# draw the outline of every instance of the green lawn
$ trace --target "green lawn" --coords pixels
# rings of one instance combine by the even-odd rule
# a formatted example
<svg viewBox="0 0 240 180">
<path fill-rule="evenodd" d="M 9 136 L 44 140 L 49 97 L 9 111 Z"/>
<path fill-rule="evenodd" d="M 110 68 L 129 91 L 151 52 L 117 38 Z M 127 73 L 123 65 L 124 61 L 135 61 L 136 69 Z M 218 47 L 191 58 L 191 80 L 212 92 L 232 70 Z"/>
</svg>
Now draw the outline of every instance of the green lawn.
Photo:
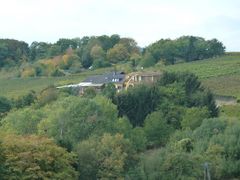
<svg viewBox="0 0 240 180">
<path fill-rule="evenodd" d="M 221 107 L 220 110 L 220 116 L 233 118 L 239 118 L 240 116 L 240 105 L 238 104 L 236 105 L 226 105 Z"/>
<path fill-rule="evenodd" d="M 73 75 L 61 77 L 42 77 L 22 78 L 10 78 L 5 72 L 4 76 L 1 76 L 2 73 L 0 73 L 0 96 L 13 97 L 17 97 L 26 94 L 28 91 L 33 90 L 37 92 L 38 92 L 47 87 L 51 85 L 59 86 L 74 83 L 78 83 L 88 76 L 95 74 L 101 74 L 105 72 L 109 71 L 113 68 L 103 68 L 98 70 L 88 71 Z"/>
<path fill-rule="evenodd" d="M 26 94 L 27 91 L 33 90 L 38 92 L 50 85 L 61 85 L 66 83 L 67 84 L 71 82 L 77 82 L 83 79 L 83 76 L 74 76 L 70 77 L 66 76 L 68 77 L 53 77 L 33 78 L 24 78 L 4 79 L 0 79 L 0 96 L 13 97 L 17 97 L 21 95 Z"/>
</svg>

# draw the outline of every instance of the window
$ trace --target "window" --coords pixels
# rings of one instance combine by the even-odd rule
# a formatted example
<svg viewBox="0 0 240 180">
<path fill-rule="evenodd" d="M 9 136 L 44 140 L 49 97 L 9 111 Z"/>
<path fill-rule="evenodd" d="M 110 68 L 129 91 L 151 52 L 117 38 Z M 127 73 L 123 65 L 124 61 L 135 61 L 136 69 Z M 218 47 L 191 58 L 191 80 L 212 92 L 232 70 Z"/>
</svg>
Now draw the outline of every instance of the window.
<svg viewBox="0 0 240 180">
<path fill-rule="evenodd" d="M 112 82 L 119 82 L 119 79 L 112 79 Z"/>
</svg>

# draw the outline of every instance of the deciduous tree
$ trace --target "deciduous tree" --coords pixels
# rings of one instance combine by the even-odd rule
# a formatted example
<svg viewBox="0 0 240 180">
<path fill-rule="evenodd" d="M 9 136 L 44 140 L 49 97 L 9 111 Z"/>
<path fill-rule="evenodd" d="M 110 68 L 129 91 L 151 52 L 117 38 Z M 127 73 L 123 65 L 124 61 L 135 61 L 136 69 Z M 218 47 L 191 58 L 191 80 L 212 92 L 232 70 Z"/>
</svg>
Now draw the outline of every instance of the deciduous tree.
<svg viewBox="0 0 240 180">
<path fill-rule="evenodd" d="M 51 140 L 44 137 L 32 136 L 23 136 L 8 135 L 3 138 L 4 153 L 6 154 L 6 158 L 5 165 L 7 169 L 2 175 L 1 173 L 1 178 L 6 179 L 63 179 L 77 179 L 78 175 L 73 166 L 75 163 L 75 157 L 72 153 L 68 153 L 64 148 L 59 147 Z"/>
</svg>

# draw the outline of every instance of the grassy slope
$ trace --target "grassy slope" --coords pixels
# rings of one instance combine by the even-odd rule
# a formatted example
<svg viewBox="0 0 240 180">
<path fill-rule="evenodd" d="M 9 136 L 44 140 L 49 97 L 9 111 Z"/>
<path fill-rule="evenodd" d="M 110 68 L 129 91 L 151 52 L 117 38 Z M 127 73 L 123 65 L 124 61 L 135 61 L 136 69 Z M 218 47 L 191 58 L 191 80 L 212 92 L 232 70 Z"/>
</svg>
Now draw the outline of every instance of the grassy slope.
<svg viewBox="0 0 240 180">
<path fill-rule="evenodd" d="M 187 71 L 192 72 L 199 76 L 204 85 L 208 87 L 215 93 L 221 95 L 228 95 L 235 96 L 240 99 L 240 54 L 235 54 L 233 55 L 228 55 L 218 58 L 192 62 L 186 63 L 181 63 L 174 65 L 167 66 L 157 65 L 153 68 L 146 69 L 148 70 L 164 70 L 172 72 L 181 71 Z M 104 68 L 99 70 L 89 71 L 71 76 L 61 77 L 29 78 L 9 78 L 10 74 L 3 72 L 2 74 L 0 71 L 0 96 L 15 97 L 24 94 L 30 90 L 40 91 L 50 85 L 61 85 L 80 82 L 82 80 L 87 76 L 94 74 L 100 74 L 109 71 L 113 70 L 113 68 Z M 119 65 L 117 69 L 121 69 L 128 70 L 124 65 Z"/>
<path fill-rule="evenodd" d="M 166 70 L 171 71 L 189 71 L 194 73 L 200 77 L 202 79 L 206 79 L 223 76 L 228 75 L 226 76 L 232 75 L 236 75 L 236 74 L 240 75 L 240 56 L 227 55 L 219 58 L 209 59 L 198 61 L 188 63 L 184 63 L 168 66 L 166 66 Z"/>
<path fill-rule="evenodd" d="M 240 98 L 240 56 L 239 54 L 235 54 L 233 55 L 228 55 L 221 57 L 217 58 L 198 61 L 186 63 L 181 63 L 174 65 L 166 66 L 164 67 L 160 65 L 158 67 L 154 67 L 153 70 L 155 70 L 159 69 L 168 71 L 173 72 L 181 72 L 185 71 L 192 72 L 199 76 L 199 77 L 205 86 L 210 88 L 215 94 L 221 95 L 225 95 L 234 96 L 238 98 Z"/>
<path fill-rule="evenodd" d="M 104 69 L 100 69 L 92 71 L 89 71 L 69 76 L 61 77 L 43 77 L 23 78 L 10 78 L 8 74 L 6 73 L 0 73 L 0 96 L 13 97 L 17 97 L 26 94 L 28 91 L 33 90 L 37 92 L 38 92 L 50 85 L 53 85 L 58 86 L 68 84 L 81 82 L 84 78 L 90 75 L 97 74 L 102 74 L 103 72 L 110 71 L 110 68 L 106 68 Z"/>
<path fill-rule="evenodd" d="M 68 79 L 70 82 L 70 77 L 69 79 L 64 77 L 48 77 L 44 78 L 25 78 L 5 79 L 1 79 L 0 82 L 0 96 L 14 97 L 18 97 L 19 96 L 27 93 L 28 91 L 33 90 L 38 92 L 43 89 L 50 85 L 54 85 L 63 84 L 64 82 L 68 83 Z M 75 78 L 71 77 L 71 81 L 76 80 L 81 80 L 81 76 L 75 76 L 73 77 Z"/>
</svg>

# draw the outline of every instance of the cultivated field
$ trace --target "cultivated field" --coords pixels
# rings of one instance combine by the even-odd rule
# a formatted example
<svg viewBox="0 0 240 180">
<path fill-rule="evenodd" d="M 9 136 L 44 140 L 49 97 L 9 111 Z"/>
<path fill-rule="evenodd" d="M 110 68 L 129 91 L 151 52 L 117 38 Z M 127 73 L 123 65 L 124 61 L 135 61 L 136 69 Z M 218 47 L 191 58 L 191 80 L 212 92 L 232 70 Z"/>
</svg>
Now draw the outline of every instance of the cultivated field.
<svg viewBox="0 0 240 180">
<path fill-rule="evenodd" d="M 202 79 L 207 79 L 215 77 L 234 75 L 240 75 L 240 55 L 225 55 L 225 56 L 217 58 L 191 62 L 187 63 L 181 63 L 174 65 L 167 66 L 163 69 L 165 69 L 168 71 L 187 71 L 192 72 L 199 76 Z"/>
<path fill-rule="evenodd" d="M 205 86 L 210 88 L 215 94 L 221 95 L 234 96 L 238 98 L 240 98 L 240 55 L 238 54 L 234 54 L 232 55 L 228 55 L 218 58 L 192 62 L 188 63 L 183 63 L 174 65 L 166 66 L 161 69 L 163 69 L 170 72 L 185 71 L 192 72 L 199 76 L 199 77 Z"/>
</svg>

